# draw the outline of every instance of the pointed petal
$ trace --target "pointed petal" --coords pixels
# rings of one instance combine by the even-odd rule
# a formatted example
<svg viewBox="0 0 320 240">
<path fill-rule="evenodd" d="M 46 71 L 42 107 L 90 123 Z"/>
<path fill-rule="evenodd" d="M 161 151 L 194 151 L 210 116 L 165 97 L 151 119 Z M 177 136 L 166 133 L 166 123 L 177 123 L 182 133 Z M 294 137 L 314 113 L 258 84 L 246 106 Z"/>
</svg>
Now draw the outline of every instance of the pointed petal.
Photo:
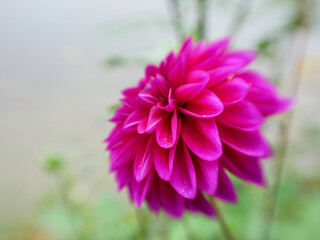
<svg viewBox="0 0 320 240">
<path fill-rule="evenodd" d="M 262 167 L 258 158 L 254 157 L 247 156 L 240 153 L 227 146 L 224 146 L 224 150 L 225 154 L 221 157 L 221 162 L 225 168 L 235 175 L 244 180 L 247 181 L 251 182 L 260 186 L 264 186 L 265 185 L 265 181 L 263 172 Z"/>
<path fill-rule="evenodd" d="M 158 75 L 154 78 L 154 82 L 157 89 L 157 93 L 160 94 L 158 95 L 164 98 L 168 98 L 167 97 L 169 93 L 169 89 L 170 89 L 168 81 L 161 75 L 160 74 L 156 74 Z"/>
<path fill-rule="evenodd" d="M 260 111 L 255 107 L 255 105 L 248 101 L 243 100 L 235 104 L 225 108 L 224 112 L 217 117 L 217 121 L 221 124 L 242 130 L 255 130 L 261 127 L 264 121 L 264 118 Z"/>
<path fill-rule="evenodd" d="M 131 199 L 134 203 L 135 203 L 136 207 L 140 207 L 142 203 L 146 197 L 150 189 L 151 183 L 153 182 L 154 176 L 154 171 L 150 171 L 146 178 L 142 181 L 141 182 L 137 182 L 135 178 L 133 176 L 129 186 L 129 191 Z"/>
<path fill-rule="evenodd" d="M 216 216 L 216 212 L 209 202 L 208 202 L 200 191 L 198 191 L 196 198 L 193 200 L 188 200 L 190 199 L 185 200 L 185 204 L 187 209 L 193 212 L 201 212 L 210 217 L 212 217 Z"/>
<path fill-rule="evenodd" d="M 233 79 L 229 81 L 225 81 L 225 82 L 217 86 L 213 87 L 213 91 L 219 98 L 223 103 L 228 104 L 232 104 L 241 101 L 248 94 L 250 87 L 248 83 L 247 83 L 243 80 L 239 78 L 233 78 Z"/>
<path fill-rule="evenodd" d="M 175 93 L 176 99 L 180 105 L 182 105 L 186 102 L 198 95 L 205 87 L 207 83 L 209 80 L 209 76 L 206 72 L 202 71 L 193 71 L 188 76 L 188 83 L 181 86 L 177 88 Z"/>
<path fill-rule="evenodd" d="M 219 136 L 218 130 L 214 119 L 198 119 L 190 117 L 184 117 L 183 120 L 181 132 L 182 137 L 186 144 L 191 150 L 193 153 L 202 159 L 206 160 L 211 161 L 218 159 L 222 154 L 222 145 Z"/>
<path fill-rule="evenodd" d="M 207 193 L 210 195 L 212 195 L 216 192 L 218 184 L 218 160 L 212 161 L 206 161 L 201 159 L 194 155 L 192 155 L 192 157 L 197 177 L 197 181 L 198 189 Z"/>
<path fill-rule="evenodd" d="M 172 174 L 169 182 L 172 186 L 179 194 L 188 199 L 194 199 L 196 195 L 197 191 L 197 184 L 195 172 L 193 164 L 187 148 L 182 139 L 178 141 L 177 147 L 175 153 Z"/>
<path fill-rule="evenodd" d="M 238 201 L 236 191 L 233 184 L 225 172 L 222 166 L 219 166 L 219 182 L 217 190 L 214 196 L 218 198 L 223 201 L 231 203 L 235 203 Z"/>
<path fill-rule="evenodd" d="M 199 60 L 198 59 L 198 64 L 192 69 L 197 69 L 208 70 L 212 68 L 215 65 L 217 58 L 221 56 L 226 50 L 230 42 L 230 38 L 226 38 L 216 41 L 205 48 L 205 49 L 201 54 L 201 56 Z"/>
<path fill-rule="evenodd" d="M 159 71 L 159 68 L 157 66 L 153 65 L 152 66 L 151 64 L 147 66 L 145 70 L 145 74 L 147 77 L 156 76 L 156 75 Z"/>
<path fill-rule="evenodd" d="M 158 126 L 156 132 L 156 138 L 159 145 L 163 148 L 170 148 L 176 143 L 179 133 L 178 131 L 180 123 L 180 119 L 178 120 L 177 116 L 177 112 L 176 110 L 172 113 L 174 114 L 169 114 L 162 120 L 158 123 Z"/>
<path fill-rule="evenodd" d="M 246 67 L 248 65 L 256 59 L 257 55 L 258 54 L 254 51 L 250 50 L 242 50 L 240 51 L 231 51 L 223 56 L 224 57 L 220 59 L 219 65 L 236 65 L 242 68 Z"/>
<path fill-rule="evenodd" d="M 161 206 L 161 199 L 159 185 L 159 179 L 156 177 L 155 176 L 147 196 L 147 201 L 149 206 L 151 210 L 157 214 L 158 214 L 159 211 Z"/>
<path fill-rule="evenodd" d="M 172 171 L 174 158 L 175 148 L 175 146 L 169 149 L 165 149 L 156 144 L 156 146 L 154 146 L 154 153 L 153 155 L 155 168 L 160 178 L 166 181 L 168 181 L 170 179 Z"/>
<path fill-rule="evenodd" d="M 174 88 L 172 89 L 176 89 L 181 85 L 182 85 L 184 75 L 185 75 L 186 68 L 185 57 L 182 55 L 181 57 L 180 55 L 177 61 L 177 62 L 169 72 L 168 74 L 168 78 L 170 85 Z"/>
<path fill-rule="evenodd" d="M 215 68 L 209 71 L 208 72 L 208 73 L 210 77 L 207 87 L 211 87 L 214 86 L 231 77 L 241 69 L 243 69 L 237 65 L 232 65 L 230 66 L 223 66 Z"/>
<path fill-rule="evenodd" d="M 162 205 L 166 212 L 175 218 L 179 218 L 183 215 L 184 205 L 184 198 L 175 191 L 168 182 L 162 181 L 160 179 L 160 185 L 161 199 Z"/>
<path fill-rule="evenodd" d="M 166 111 L 163 110 L 158 108 L 157 106 L 153 106 L 150 111 L 149 116 L 145 117 L 143 120 L 142 119 L 138 125 L 137 129 L 138 133 L 142 134 L 143 133 L 150 133 L 156 130 L 156 128 L 158 124 L 166 115 Z"/>
<path fill-rule="evenodd" d="M 149 139 L 148 139 L 141 144 L 138 151 L 137 152 L 134 163 L 134 175 L 137 181 L 138 182 L 142 181 L 146 176 L 149 172 L 151 168 L 153 165 L 153 147 L 155 143 L 153 137 L 149 137 Z"/>
<path fill-rule="evenodd" d="M 125 163 L 134 160 L 135 155 L 137 151 L 136 149 L 131 147 L 133 143 L 134 144 L 139 144 L 142 139 L 135 137 L 132 135 L 124 140 L 115 148 L 111 150 L 111 155 L 110 160 L 111 158 L 110 165 L 110 171 L 113 171 L 121 166 Z"/>
<path fill-rule="evenodd" d="M 116 171 L 116 178 L 118 187 L 118 191 L 122 190 L 124 186 L 128 185 L 131 179 L 132 178 L 128 176 L 131 176 L 133 169 L 133 164 L 134 163 L 130 162 L 125 164 L 123 164 L 120 169 L 119 167 Z"/>
<path fill-rule="evenodd" d="M 218 115 L 223 111 L 224 107 L 222 103 L 218 97 L 211 91 L 206 89 L 204 89 L 200 94 L 188 102 L 186 103 L 184 107 L 180 107 L 179 110 L 183 113 L 187 115 L 199 118 L 210 118 L 214 117 Z"/>
<path fill-rule="evenodd" d="M 264 157 L 268 156 L 271 152 L 269 145 L 262 135 L 259 131 L 244 131 L 233 128 L 219 126 L 219 132 L 221 140 L 226 144 L 236 150 L 246 155 L 257 157 Z"/>
<path fill-rule="evenodd" d="M 148 115 L 148 112 L 143 109 L 138 108 L 138 109 L 131 113 L 127 119 L 124 123 L 123 125 L 123 129 L 131 130 L 131 129 L 135 130 L 140 121 L 146 116 Z"/>
<path fill-rule="evenodd" d="M 251 100 L 261 112 L 265 116 L 267 116 L 283 112 L 290 110 L 294 104 L 293 99 L 280 97 L 277 92 L 275 85 L 274 85 L 264 77 L 258 73 L 253 71 L 248 71 L 238 75 L 240 77 L 252 85 L 247 96 L 247 98 Z"/>
</svg>

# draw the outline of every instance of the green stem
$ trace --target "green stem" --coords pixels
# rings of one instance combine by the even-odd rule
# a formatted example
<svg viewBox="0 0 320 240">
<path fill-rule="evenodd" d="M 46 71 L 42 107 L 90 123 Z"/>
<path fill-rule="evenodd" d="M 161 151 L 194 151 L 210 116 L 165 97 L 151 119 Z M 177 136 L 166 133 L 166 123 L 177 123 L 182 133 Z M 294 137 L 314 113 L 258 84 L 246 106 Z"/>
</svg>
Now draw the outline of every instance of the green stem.
<svg viewBox="0 0 320 240">
<path fill-rule="evenodd" d="M 232 234 L 229 228 L 226 223 L 224 218 L 215 200 L 212 196 L 210 199 L 210 201 L 217 214 L 217 219 L 221 227 L 222 231 L 224 235 L 227 240 L 235 240 L 235 239 Z"/>
<path fill-rule="evenodd" d="M 177 37 L 180 42 L 185 38 L 185 33 L 183 28 L 182 17 L 180 11 L 180 4 L 179 0 L 168 0 L 169 7 L 169 11 L 171 15 L 171 20 Z"/>
<path fill-rule="evenodd" d="M 205 39 L 206 37 L 207 23 L 207 19 L 208 1 L 206 0 L 197 0 L 198 14 L 198 19 L 197 30 L 198 34 L 197 34 L 199 39 Z"/>
</svg>

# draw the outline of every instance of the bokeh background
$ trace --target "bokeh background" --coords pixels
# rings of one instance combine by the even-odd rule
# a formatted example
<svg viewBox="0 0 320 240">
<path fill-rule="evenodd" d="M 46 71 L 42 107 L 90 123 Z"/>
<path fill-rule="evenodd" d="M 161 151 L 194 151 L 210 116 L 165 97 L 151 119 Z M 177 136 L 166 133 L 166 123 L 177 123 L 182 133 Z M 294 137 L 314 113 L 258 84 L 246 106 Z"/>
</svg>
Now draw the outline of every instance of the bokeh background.
<svg viewBox="0 0 320 240">
<path fill-rule="evenodd" d="M 281 161 L 285 159 L 283 175 L 279 190 L 275 218 L 272 226 L 271 239 L 304 239 L 315 240 L 320 239 L 320 47 L 320 7 L 318 1 L 306 0 L 147 0 L 46 0 L 0 0 L 0 239 L 6 240 L 143 239 L 224 239 L 215 220 L 187 213 L 181 221 L 171 220 L 161 213 L 157 218 L 150 214 L 145 205 L 138 211 L 130 204 L 125 191 L 118 193 L 113 178 L 108 172 L 108 155 L 102 142 L 112 127 L 108 121 L 117 105 L 121 90 L 136 83 L 144 72 L 143 67 L 148 62 L 158 63 L 170 49 L 177 49 L 182 37 L 191 34 L 199 38 L 199 19 L 205 19 L 205 36 L 209 41 L 229 34 L 234 36 L 233 47 L 256 49 L 259 53 L 259 58 L 253 67 L 260 70 L 280 87 L 282 94 L 296 97 L 297 103 L 293 113 L 285 116 L 273 118 L 263 129 L 276 149 L 276 158 L 265 163 L 270 187 L 264 190 L 234 179 L 239 193 L 239 205 L 220 204 L 226 220 L 237 239 L 262 239 L 265 234 L 263 230 L 269 196 Z M 205 13 L 198 10 L 199 2 L 206 2 Z"/>
</svg>

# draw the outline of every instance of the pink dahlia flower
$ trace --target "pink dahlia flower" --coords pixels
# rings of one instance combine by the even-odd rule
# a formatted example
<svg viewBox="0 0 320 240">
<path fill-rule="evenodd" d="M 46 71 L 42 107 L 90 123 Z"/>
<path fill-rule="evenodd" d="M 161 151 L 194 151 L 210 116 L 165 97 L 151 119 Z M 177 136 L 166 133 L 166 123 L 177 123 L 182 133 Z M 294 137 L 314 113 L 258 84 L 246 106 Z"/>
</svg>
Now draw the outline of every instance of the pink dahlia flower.
<svg viewBox="0 0 320 240">
<path fill-rule="evenodd" d="M 181 217 L 184 211 L 201 212 L 209 216 L 215 216 L 215 211 L 205 198 L 204 194 L 229 202 L 237 202 L 236 191 L 227 173 L 231 173 L 244 180 L 259 185 L 264 185 L 263 171 L 260 162 L 261 158 L 269 157 L 272 150 L 260 131 L 266 117 L 288 110 L 292 101 L 278 96 L 275 86 L 259 73 L 245 69 L 256 57 L 255 51 L 228 50 L 229 40 L 228 38 L 211 43 L 199 42 L 195 44 L 189 36 L 183 43 L 179 53 L 171 52 L 158 66 L 150 65 L 146 67 L 145 75 L 136 87 L 123 90 L 122 105 L 111 120 L 116 126 L 106 140 L 108 149 L 111 153 L 111 171 L 115 173 L 119 190 L 127 186 L 131 200 L 139 207 L 145 200 L 153 212 L 157 213 L 162 209 L 173 217 Z"/>
</svg>

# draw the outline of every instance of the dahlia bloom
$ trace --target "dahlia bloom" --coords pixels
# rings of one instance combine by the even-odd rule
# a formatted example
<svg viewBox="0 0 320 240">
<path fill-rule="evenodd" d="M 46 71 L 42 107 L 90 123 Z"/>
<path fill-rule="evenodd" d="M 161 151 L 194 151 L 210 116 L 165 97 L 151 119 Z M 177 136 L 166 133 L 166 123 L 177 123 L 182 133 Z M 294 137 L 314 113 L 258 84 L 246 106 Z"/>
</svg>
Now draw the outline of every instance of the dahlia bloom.
<svg viewBox="0 0 320 240">
<path fill-rule="evenodd" d="M 265 185 L 260 159 L 270 156 L 271 150 L 260 130 L 266 117 L 289 110 L 292 100 L 278 96 L 275 86 L 259 73 L 245 68 L 257 57 L 254 51 L 228 50 L 229 38 L 222 39 L 212 43 L 201 41 L 195 44 L 190 36 L 185 40 L 177 53 L 171 52 L 158 66 L 150 65 L 146 66 L 145 75 L 136 86 L 123 91 L 122 105 L 111 120 L 116 125 L 106 140 L 107 148 L 111 153 L 110 171 L 115 173 L 119 190 L 127 186 L 131 200 L 139 207 L 145 200 L 153 212 L 158 213 L 161 209 L 173 217 L 181 217 L 184 211 L 201 212 L 209 216 L 215 216 L 215 211 L 206 199 L 206 194 L 227 202 L 237 202 L 237 197 L 235 189 L 226 171 L 246 181 L 259 185 Z"/>
</svg>

